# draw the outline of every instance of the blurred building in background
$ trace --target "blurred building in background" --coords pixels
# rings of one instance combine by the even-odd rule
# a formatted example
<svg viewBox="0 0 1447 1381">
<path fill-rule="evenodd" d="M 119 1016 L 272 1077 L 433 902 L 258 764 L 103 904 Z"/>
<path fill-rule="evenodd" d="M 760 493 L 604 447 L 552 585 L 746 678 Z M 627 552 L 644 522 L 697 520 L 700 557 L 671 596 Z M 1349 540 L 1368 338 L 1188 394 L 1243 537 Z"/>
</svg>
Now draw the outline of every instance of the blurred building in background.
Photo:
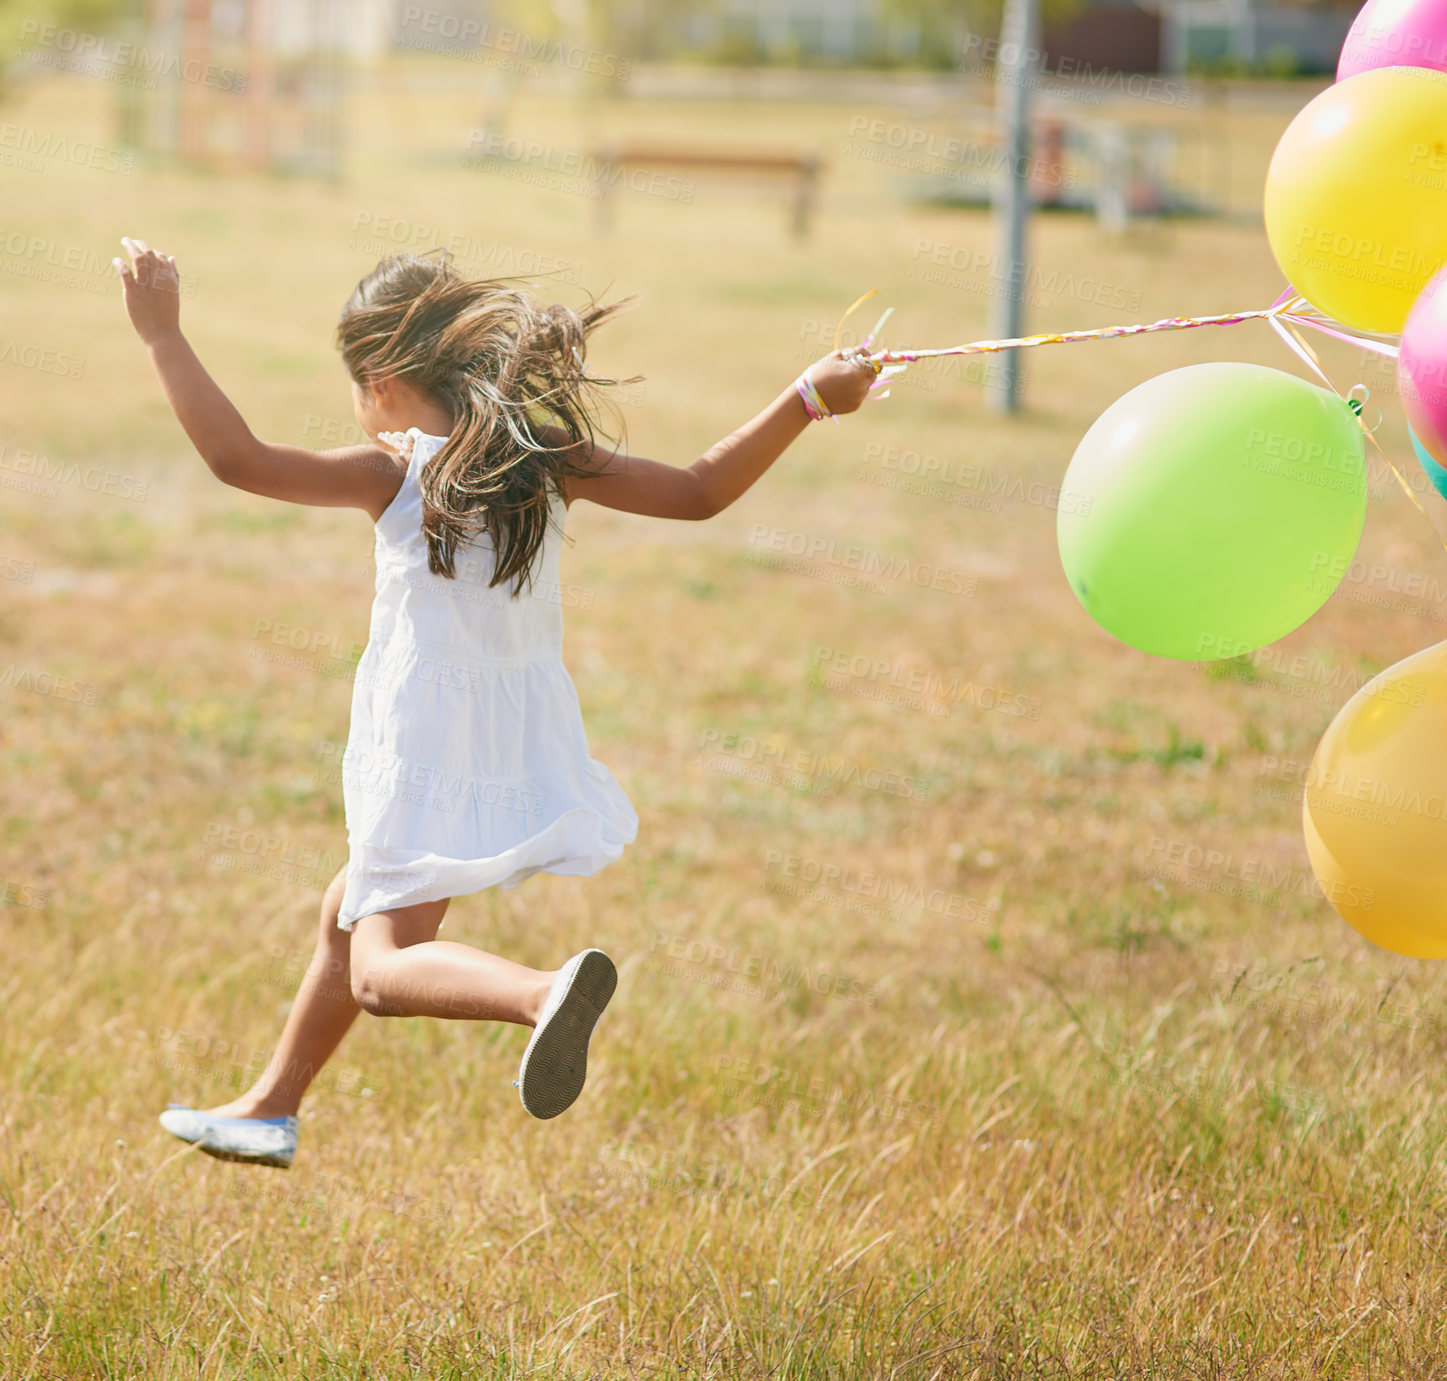
<svg viewBox="0 0 1447 1381">
<path fill-rule="evenodd" d="M 311 6 L 288 0 L 276 5 L 276 41 L 280 51 L 303 52 L 313 49 L 324 39 L 359 57 L 377 56 L 388 50 L 393 44 L 398 6 L 394 0 L 339 0 L 345 19 L 332 30 L 327 32 L 328 17 Z M 246 0 L 222 0 L 229 5 L 244 8 Z"/>
<path fill-rule="evenodd" d="M 875 0 L 718 0 L 718 4 L 680 17 L 675 24 L 675 40 L 680 46 L 742 61 L 825 59 L 842 65 L 909 62 L 926 55 L 922 22 L 900 17 L 902 7 Z"/>
<path fill-rule="evenodd" d="M 327 51 L 355 62 L 407 51 L 446 53 L 477 45 L 502 49 L 497 36 L 508 30 L 541 41 L 602 45 L 629 60 L 663 62 L 680 58 L 732 65 L 978 68 L 982 38 L 997 38 L 999 3 L 960 4 L 949 0 L 419 0 L 114 0 L 110 12 L 144 13 L 147 32 L 179 40 L 184 29 L 226 49 L 264 47 L 286 62 Z M 1078 64 L 1136 72 L 1280 75 L 1329 72 L 1359 6 L 1356 0 L 1042 0 L 1046 71 Z"/>
<path fill-rule="evenodd" d="M 391 49 L 402 7 L 396 0 L 143 0 L 128 7 L 130 23 L 138 19 L 154 31 L 176 30 L 188 24 L 208 31 L 212 41 L 221 44 L 261 42 L 282 55 L 295 55 L 332 45 L 359 56 L 378 55 Z"/>
<path fill-rule="evenodd" d="M 1301 0 L 1300 4 L 1251 0 L 1082 0 L 1054 5 L 1045 0 L 1043 41 L 1048 71 L 1081 64 L 1124 71 L 1181 73 L 1204 70 L 1263 74 L 1324 73 L 1333 71 L 1342 42 L 1359 8 L 1358 0 Z M 942 6 L 904 0 L 718 0 L 702 6 L 657 6 L 651 43 L 737 62 L 825 61 L 845 65 L 952 64 L 968 54 L 969 25 Z M 983 21 L 991 39 L 997 35 L 998 20 Z"/>
<path fill-rule="evenodd" d="M 1260 3 L 1252 0 L 1081 0 L 1068 14 L 1052 20 L 1048 15 L 1043 29 L 1044 69 L 1055 72 L 1081 68 L 1180 74 L 1211 72 L 1227 75 L 1267 75 L 1325 74 L 1334 71 L 1344 38 L 1359 9 L 1356 0 L 1313 4 Z"/>
<path fill-rule="evenodd" d="M 1158 0 L 1162 21 L 1162 68 L 1175 74 L 1199 69 L 1284 75 L 1334 73 L 1343 41 L 1361 6 L 1354 0 L 1329 0 L 1325 3 L 1264 4 L 1251 0 Z"/>
</svg>

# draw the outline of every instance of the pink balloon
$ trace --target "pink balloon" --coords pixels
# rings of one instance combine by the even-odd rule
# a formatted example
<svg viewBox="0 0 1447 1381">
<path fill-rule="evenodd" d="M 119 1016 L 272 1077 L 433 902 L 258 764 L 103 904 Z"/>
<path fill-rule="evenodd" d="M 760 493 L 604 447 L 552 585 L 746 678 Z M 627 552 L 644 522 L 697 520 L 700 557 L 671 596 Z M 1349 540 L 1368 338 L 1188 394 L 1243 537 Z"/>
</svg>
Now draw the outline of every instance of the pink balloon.
<svg viewBox="0 0 1447 1381">
<path fill-rule="evenodd" d="M 1447 465 L 1447 268 L 1442 268 L 1428 283 L 1416 300 L 1403 329 L 1398 364 L 1399 389 L 1407 417 L 1421 444 L 1438 463 Z"/>
<path fill-rule="evenodd" d="M 1337 74 L 1338 81 L 1363 71 L 1390 66 L 1419 66 L 1447 72 L 1447 0 L 1367 0 L 1352 26 L 1343 46 Z"/>
</svg>

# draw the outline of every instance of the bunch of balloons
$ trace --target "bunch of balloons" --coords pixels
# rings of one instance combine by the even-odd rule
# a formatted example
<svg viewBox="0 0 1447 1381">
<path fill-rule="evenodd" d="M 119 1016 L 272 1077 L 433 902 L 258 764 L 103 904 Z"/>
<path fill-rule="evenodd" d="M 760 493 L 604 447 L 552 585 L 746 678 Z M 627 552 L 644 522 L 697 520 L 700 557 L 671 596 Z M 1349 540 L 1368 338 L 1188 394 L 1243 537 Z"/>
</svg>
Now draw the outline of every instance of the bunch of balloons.
<svg viewBox="0 0 1447 1381">
<path fill-rule="evenodd" d="M 1057 517 L 1063 568 L 1080 603 L 1101 626 L 1128 644 L 1157 655 L 1198 661 L 1240 656 L 1288 634 L 1319 609 L 1349 569 L 1363 528 L 1367 494 L 1364 430 L 1355 405 L 1334 391 L 1268 367 L 1215 362 L 1156 376 L 1113 403 L 1088 430 L 1071 460 Z M 1417 459 L 1441 495 L 1447 488 L 1447 0 L 1368 0 L 1344 45 L 1336 81 L 1298 113 L 1276 146 L 1265 188 L 1265 226 L 1272 253 L 1293 288 L 1342 336 L 1395 337 L 1400 391 Z M 1326 897 L 1349 923 L 1380 946 L 1408 955 L 1447 959 L 1447 642 L 1378 675 L 1343 708 L 1321 742 L 1308 780 L 1303 821 L 1310 859 Z"/>
</svg>

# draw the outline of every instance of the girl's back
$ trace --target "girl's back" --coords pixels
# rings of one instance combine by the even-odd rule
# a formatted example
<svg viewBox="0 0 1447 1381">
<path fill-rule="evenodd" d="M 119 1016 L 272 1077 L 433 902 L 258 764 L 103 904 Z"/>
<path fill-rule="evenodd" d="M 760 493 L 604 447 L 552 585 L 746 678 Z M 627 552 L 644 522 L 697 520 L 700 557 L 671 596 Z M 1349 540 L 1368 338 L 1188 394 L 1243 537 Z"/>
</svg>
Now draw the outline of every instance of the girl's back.
<svg viewBox="0 0 1447 1381">
<path fill-rule="evenodd" d="M 560 656 L 562 644 L 561 588 L 558 577 L 566 505 L 555 495 L 550 502 L 548 530 L 534 564 L 532 580 L 513 598 L 511 582 L 489 588 L 495 569 L 492 539 L 481 531 L 455 553 L 453 578 L 442 577 L 430 570 L 428 545 L 423 529 L 423 502 L 419 484 L 420 471 L 448 438 L 431 436 L 414 427 L 408 433 L 387 435 L 409 459 L 407 474 L 393 502 L 376 523 L 377 596 L 373 611 L 372 640 L 391 646 L 413 642 L 464 664 L 520 663 L 542 656 Z"/>
<path fill-rule="evenodd" d="M 412 428 L 408 471 L 395 498 L 376 523 L 377 579 L 369 642 L 357 669 L 343 786 L 351 849 L 340 925 L 391 906 L 517 884 L 540 871 L 584 876 L 615 860 L 636 836 L 638 815 L 607 767 L 591 758 L 574 685 L 562 660 L 562 618 L 558 577 L 564 502 L 554 495 L 531 583 L 514 596 L 511 585 L 490 586 L 494 564 L 490 538 L 480 531 L 457 549 L 451 578 L 430 570 L 418 472 L 446 441 Z"/>
</svg>

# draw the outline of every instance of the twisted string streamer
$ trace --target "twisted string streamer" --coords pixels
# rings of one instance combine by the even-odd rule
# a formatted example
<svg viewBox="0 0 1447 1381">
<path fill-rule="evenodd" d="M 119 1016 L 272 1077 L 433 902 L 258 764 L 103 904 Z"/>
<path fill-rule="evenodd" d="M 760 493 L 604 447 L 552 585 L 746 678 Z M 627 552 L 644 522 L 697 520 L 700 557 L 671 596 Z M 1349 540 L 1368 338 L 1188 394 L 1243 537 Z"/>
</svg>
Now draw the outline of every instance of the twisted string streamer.
<svg viewBox="0 0 1447 1381">
<path fill-rule="evenodd" d="M 983 340 L 945 348 L 910 350 L 878 350 L 868 355 L 870 362 L 882 365 L 908 364 L 929 358 L 1002 352 L 1006 350 L 1031 348 L 1043 345 L 1132 336 L 1152 332 L 1234 324 L 1257 319 L 1288 321 L 1392 358 L 1397 358 L 1398 346 L 1376 338 L 1344 332 L 1289 288 L 1269 308 L 1201 317 L 1168 317 L 1154 322 L 994 340 Z M 847 309 L 836 328 L 834 343 L 836 350 L 847 318 L 878 291 L 871 289 Z M 856 349 L 862 353 L 867 350 L 894 309 L 889 309 Z"/>
<path fill-rule="evenodd" d="M 1447 543 L 1411 486 L 1361 416 L 1364 399 L 1353 400 L 1338 389 L 1301 333 L 1302 327 L 1394 360 L 1399 356 L 1399 345 L 1380 336 L 1346 331 L 1288 286 L 1269 308 L 1201 317 L 1168 317 L 1154 322 L 996 340 L 985 340 L 944 348 L 913 350 L 878 350 L 866 354 L 893 310 L 888 310 L 855 350 L 881 371 L 878 386 L 919 360 L 951 356 L 984 354 L 1056 344 L 1125 337 L 1154 332 L 1236 324 L 1253 320 L 1265 320 L 1288 347 L 1315 373 L 1332 392 L 1353 408 L 1367 438 L 1445 550 Z M 848 316 L 878 293 L 873 288 L 850 306 L 841 318 L 833 339 L 836 350 Z"/>
<path fill-rule="evenodd" d="M 995 340 L 986 340 L 942 349 L 878 351 L 871 356 L 871 361 L 884 364 L 911 363 L 930 358 L 1003 352 L 1007 350 L 1031 348 L 1042 345 L 1125 337 L 1157 331 L 1186 329 L 1211 325 L 1230 325 L 1249 320 L 1279 316 L 1279 309 L 1268 308 L 1244 313 L 1231 313 L 1199 318 L 1169 317 L 1155 322 Z"/>
</svg>

